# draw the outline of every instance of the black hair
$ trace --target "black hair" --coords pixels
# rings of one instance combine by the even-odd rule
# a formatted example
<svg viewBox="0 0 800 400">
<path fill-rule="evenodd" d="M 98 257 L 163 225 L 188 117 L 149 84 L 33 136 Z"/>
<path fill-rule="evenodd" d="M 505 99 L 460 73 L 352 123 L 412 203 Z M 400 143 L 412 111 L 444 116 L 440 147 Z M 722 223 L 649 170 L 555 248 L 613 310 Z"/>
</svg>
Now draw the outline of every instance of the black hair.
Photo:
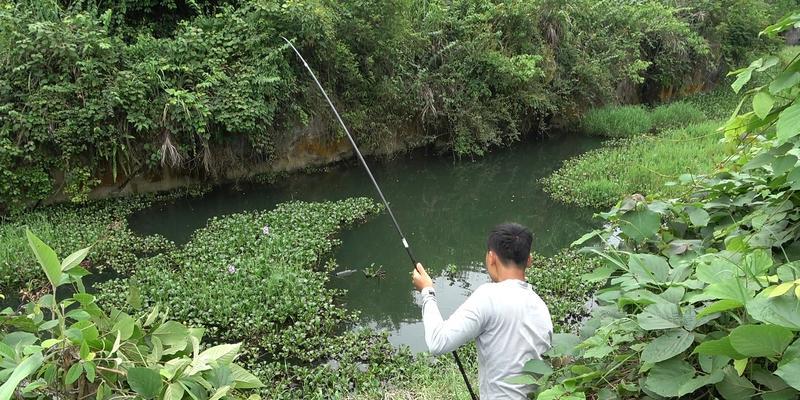
<svg viewBox="0 0 800 400">
<path fill-rule="evenodd" d="M 517 223 L 503 223 L 493 228 L 488 237 L 487 244 L 488 249 L 494 252 L 504 264 L 511 262 L 521 268 L 525 268 L 529 257 L 533 238 L 531 231 L 527 228 Z"/>
</svg>

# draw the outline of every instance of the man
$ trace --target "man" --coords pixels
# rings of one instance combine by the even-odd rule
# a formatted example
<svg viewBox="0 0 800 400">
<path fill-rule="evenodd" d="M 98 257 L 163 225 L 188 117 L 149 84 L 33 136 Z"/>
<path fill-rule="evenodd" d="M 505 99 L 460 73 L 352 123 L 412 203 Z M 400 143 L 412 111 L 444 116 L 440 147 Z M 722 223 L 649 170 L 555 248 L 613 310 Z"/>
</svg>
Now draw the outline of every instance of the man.
<svg viewBox="0 0 800 400">
<path fill-rule="evenodd" d="M 530 359 L 539 358 L 550 346 L 553 326 L 548 308 L 525 280 L 525 269 L 531 265 L 530 252 L 533 234 L 520 224 L 509 223 L 499 225 L 492 230 L 488 238 L 488 249 L 485 257 L 486 269 L 493 282 L 481 285 L 472 294 L 447 320 L 443 320 L 438 307 L 431 279 L 421 264 L 417 264 L 413 277 L 414 286 L 422 293 L 422 311 L 426 342 L 431 354 L 436 355 L 451 352 L 472 339 L 476 339 L 479 371 L 479 389 L 481 399 L 524 399 L 533 390 L 532 386 L 516 385 L 505 382 L 507 378 L 520 374 L 525 363 Z"/>
</svg>

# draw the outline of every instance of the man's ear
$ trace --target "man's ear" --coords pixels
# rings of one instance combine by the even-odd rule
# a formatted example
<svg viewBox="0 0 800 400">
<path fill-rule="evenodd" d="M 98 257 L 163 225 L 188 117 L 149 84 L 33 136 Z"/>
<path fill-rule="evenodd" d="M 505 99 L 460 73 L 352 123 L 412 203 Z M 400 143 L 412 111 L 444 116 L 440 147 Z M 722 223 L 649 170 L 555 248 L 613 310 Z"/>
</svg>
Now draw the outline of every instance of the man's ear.
<svg viewBox="0 0 800 400">
<path fill-rule="evenodd" d="M 532 255 L 529 254 L 529 256 L 526 263 L 526 268 L 530 268 L 532 264 Z"/>
</svg>

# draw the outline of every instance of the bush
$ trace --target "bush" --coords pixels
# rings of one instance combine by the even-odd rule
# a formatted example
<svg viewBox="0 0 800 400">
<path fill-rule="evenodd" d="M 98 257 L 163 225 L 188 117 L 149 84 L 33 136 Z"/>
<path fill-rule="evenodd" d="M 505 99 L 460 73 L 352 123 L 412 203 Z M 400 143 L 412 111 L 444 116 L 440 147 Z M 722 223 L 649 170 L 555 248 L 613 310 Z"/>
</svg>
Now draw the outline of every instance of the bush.
<svg viewBox="0 0 800 400">
<path fill-rule="evenodd" d="M 619 84 L 674 85 L 699 70 L 717 69 L 717 52 L 725 54 L 723 64 L 760 42 L 752 40 L 726 40 L 725 32 L 735 34 L 749 17 L 761 18 L 770 7 L 766 1 L 751 0 L 721 7 L 718 2 L 616 1 L 598 6 L 595 0 L 493 1 L 486 0 L 428 1 L 288 2 L 282 6 L 247 0 L 182 2 L 156 0 L 113 2 L 3 2 L 0 6 L 0 48 L 6 50 L 0 62 L 0 211 L 22 208 L 48 197 L 55 190 L 65 190 L 71 199 L 81 200 L 102 178 L 116 180 L 138 173 L 158 173 L 167 165 L 178 172 L 214 179 L 230 169 L 270 159 L 288 134 L 313 122 L 334 137 L 338 129 L 296 58 L 277 37 L 292 37 L 332 94 L 364 149 L 385 149 L 388 143 L 435 144 L 460 156 L 482 154 L 492 146 L 508 143 L 529 132 L 539 132 L 553 114 L 571 115 L 588 105 L 614 102 Z"/>
<path fill-rule="evenodd" d="M 712 169 L 716 163 L 723 159 L 725 152 L 718 143 L 723 134 L 716 131 L 721 122 L 707 122 L 669 131 L 657 136 L 643 136 L 616 141 L 567 161 L 550 176 L 542 180 L 545 190 L 553 197 L 568 204 L 593 207 L 610 206 L 623 197 L 632 193 L 666 196 L 680 196 L 688 190 L 681 185 L 665 186 L 667 182 L 678 181 L 681 175 L 702 173 Z"/>
<path fill-rule="evenodd" d="M 18 314 L 7 307 L 0 315 L 0 347 L 2 351 L 2 375 L 6 377 L 0 391 L 1 398 L 49 398 L 84 399 L 90 396 L 99 400 L 118 398 L 181 399 L 185 393 L 192 398 L 224 397 L 234 399 L 243 399 L 247 390 L 263 387 L 262 383 L 253 375 L 234 362 L 240 351 L 240 344 L 224 344 L 203 349 L 203 329 L 191 328 L 170 320 L 157 306 L 139 318 L 111 309 L 104 310 L 97 305 L 95 296 L 85 292 L 83 278 L 90 273 L 80 265 L 91 251 L 90 247 L 74 252 L 60 261 L 53 250 L 27 229 L 26 234 L 29 245 L 50 285 L 51 293 L 23 306 Z M 60 300 L 58 287 L 70 287 L 74 293 Z M 131 304 L 138 301 L 131 297 Z"/>
<path fill-rule="evenodd" d="M 147 206 L 151 202 L 143 197 L 123 200 L 115 200 L 87 203 L 80 206 L 72 205 L 61 205 L 49 207 L 19 216 L 0 224 L 0 291 L 8 295 L 20 292 L 30 294 L 38 292 L 46 281 L 41 269 L 37 267 L 37 260 L 30 251 L 26 251 L 28 246 L 24 233 L 26 227 L 36 232 L 45 241 L 51 245 L 60 257 L 65 257 L 71 250 L 93 245 L 93 252 L 84 262 L 84 267 L 94 272 L 113 271 L 117 273 L 130 273 L 139 256 L 152 254 L 173 248 L 173 244 L 162 237 L 156 235 L 143 237 L 133 233 L 128 226 L 127 218 L 134 210 Z"/>
<path fill-rule="evenodd" d="M 725 144 L 737 149 L 718 172 L 694 177 L 691 189 L 680 199 L 660 199 L 638 195 L 627 197 L 607 212 L 598 215 L 606 221 L 604 227 L 584 235 L 576 244 L 592 244 L 587 250 L 599 255 L 604 265 L 582 279 L 607 285 L 597 293 L 600 305 L 578 335 L 556 334 L 546 360 L 532 360 L 523 369 L 536 372 L 517 378 L 522 382 L 538 385 L 538 398 L 720 398 L 728 400 L 757 397 L 791 399 L 800 396 L 800 278 L 800 193 L 800 167 L 798 163 L 800 101 L 797 97 L 799 59 L 784 63 L 772 56 L 759 59 L 732 74 L 736 76 L 735 90 L 742 93 L 742 103 L 753 103 L 753 111 L 736 110 L 734 116 L 724 124 Z M 775 35 L 800 23 L 800 9 L 763 31 L 762 35 Z M 756 74 L 768 76 L 772 81 L 741 92 Z"/>
<path fill-rule="evenodd" d="M 701 123 L 707 119 L 704 113 L 695 105 L 689 102 L 683 101 L 679 101 L 659 106 L 653 109 L 650 115 L 652 123 L 654 129 L 659 132 L 667 129 L 684 127 L 688 125 Z"/>
<path fill-rule="evenodd" d="M 628 106 L 613 106 L 589 110 L 582 118 L 580 126 L 582 132 L 592 135 L 620 138 L 629 137 L 646 134 L 650 132 L 653 126 L 650 114 L 645 107 L 637 105 L 630 105 Z"/>
</svg>

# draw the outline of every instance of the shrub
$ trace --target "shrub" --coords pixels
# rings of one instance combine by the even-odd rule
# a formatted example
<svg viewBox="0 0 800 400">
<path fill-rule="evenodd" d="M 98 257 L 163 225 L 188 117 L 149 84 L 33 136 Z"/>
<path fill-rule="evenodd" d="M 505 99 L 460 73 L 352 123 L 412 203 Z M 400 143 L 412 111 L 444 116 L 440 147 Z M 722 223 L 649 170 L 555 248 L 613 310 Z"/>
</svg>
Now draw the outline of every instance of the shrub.
<svg viewBox="0 0 800 400">
<path fill-rule="evenodd" d="M 650 115 L 647 109 L 642 106 L 636 105 L 631 105 L 627 106 L 613 106 L 594 109 L 588 111 L 582 118 L 580 126 L 581 130 L 587 134 L 600 136 L 620 138 L 629 137 L 646 134 L 650 132 L 653 126 Z"/>
<path fill-rule="evenodd" d="M 55 398 L 84 399 L 90 396 L 99 400 L 118 398 L 172 399 L 209 397 L 243 399 L 243 390 L 260 388 L 264 385 L 255 377 L 233 361 L 239 354 L 240 344 L 223 344 L 203 349 L 203 329 L 191 328 L 171 320 L 156 307 L 137 318 L 114 309 L 104 310 L 98 306 L 93 295 L 85 292 L 82 279 L 90 273 L 80 265 L 90 251 L 91 246 L 75 252 L 60 261 L 53 249 L 28 230 L 26 234 L 29 244 L 49 282 L 52 293 L 24 306 L 19 314 L 7 308 L 0 315 L 0 344 L 4 382 L 0 390 L 0 398 Z M 58 287 L 72 287 L 74 294 L 60 300 Z"/>
<path fill-rule="evenodd" d="M 654 108 L 650 114 L 651 121 L 654 129 L 659 132 L 672 128 L 678 128 L 693 124 L 697 124 L 705 121 L 706 117 L 702 111 L 695 105 L 689 102 L 683 101 L 680 101 L 658 106 Z"/>
<path fill-rule="evenodd" d="M 682 186 L 664 186 L 668 182 L 677 181 L 681 175 L 702 173 L 709 170 L 724 157 L 725 152 L 718 143 L 723 134 L 716 131 L 721 122 L 708 122 L 668 131 L 658 136 L 644 136 L 616 141 L 567 161 L 550 176 L 542 180 L 545 189 L 551 196 L 565 203 L 583 206 L 611 206 L 623 197 L 632 193 L 667 196 L 679 196 L 688 190 Z"/>
<path fill-rule="evenodd" d="M 41 238 L 52 246 L 59 256 L 65 257 L 71 249 L 86 247 L 93 244 L 93 252 L 84 262 L 86 268 L 95 272 L 110 270 L 119 273 L 128 273 L 140 255 L 152 254 L 172 248 L 173 244 L 162 237 L 156 235 L 143 237 L 133 233 L 128 226 L 127 217 L 135 210 L 146 206 L 151 203 L 146 197 L 86 203 L 81 206 L 71 205 L 63 205 L 53 206 L 15 217 L 0 224 L 0 291 L 6 294 L 11 294 L 19 291 L 36 293 L 46 281 L 41 269 L 37 267 L 37 260 L 27 249 L 28 245 L 23 234 L 26 227 L 36 231 Z"/>
<path fill-rule="evenodd" d="M 735 91 L 740 92 L 755 75 L 769 75 L 772 81 L 743 92 L 742 101 L 753 104 L 752 111 L 735 110 L 735 115 L 724 125 L 725 143 L 737 149 L 718 173 L 694 177 L 690 193 L 680 199 L 662 200 L 636 195 L 625 198 L 609 211 L 598 215 L 606 221 L 605 227 L 584 235 L 576 244 L 595 244 L 587 250 L 599 256 L 605 265 L 582 278 L 607 285 L 596 296 L 602 303 L 578 335 L 567 334 L 555 335 L 547 361 L 533 360 L 524 367 L 529 373 L 515 379 L 522 383 L 539 384 L 538 398 L 720 398 L 728 400 L 747 398 L 797 398 L 800 393 L 800 278 L 800 191 L 800 167 L 798 161 L 800 101 L 797 97 L 799 59 L 782 64 L 777 57 L 767 56 L 731 74 L 736 75 Z M 775 35 L 800 23 L 800 10 L 764 30 L 762 35 Z"/>
</svg>

